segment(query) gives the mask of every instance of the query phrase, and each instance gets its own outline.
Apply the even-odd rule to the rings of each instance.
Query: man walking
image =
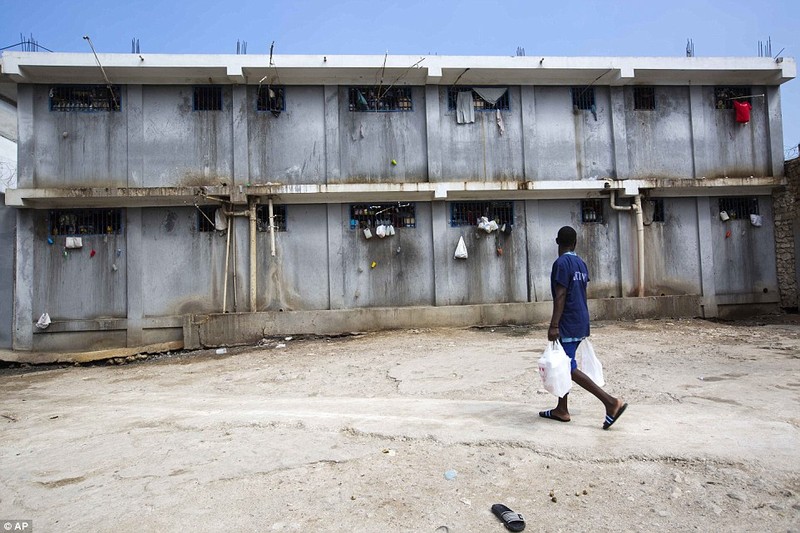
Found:
[[[560,340],[565,351],[570,358],[572,380],[599,399],[605,405],[606,413],[603,429],[609,429],[624,412],[628,405],[623,401],[608,394],[577,367],[575,355],[579,343],[590,334],[589,315],[587,304],[586,289],[589,279],[587,266],[575,252],[577,237],[576,231],[572,227],[564,226],[558,232],[557,240],[559,257],[553,264],[551,275],[551,289],[553,297],[553,310],[548,333],[548,341]],[[568,394],[560,398],[555,409],[539,412],[541,417],[564,422],[571,421],[568,409]]]

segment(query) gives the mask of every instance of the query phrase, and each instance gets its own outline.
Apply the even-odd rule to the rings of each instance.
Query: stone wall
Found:
[[[798,308],[798,275],[796,249],[797,239],[800,235],[800,157],[785,162],[785,175],[788,183],[786,188],[774,193],[775,229],[777,271],[781,301],[781,306],[785,308]]]

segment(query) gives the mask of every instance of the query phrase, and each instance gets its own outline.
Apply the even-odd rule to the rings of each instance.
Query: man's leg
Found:
[[[606,392],[593,381],[588,376],[578,369],[572,370],[572,380],[599,399],[604,405],[606,410],[606,414],[613,417],[616,417],[620,409],[624,405],[623,401],[612,396]]]

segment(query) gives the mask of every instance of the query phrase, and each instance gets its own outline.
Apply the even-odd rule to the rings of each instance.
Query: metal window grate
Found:
[[[281,232],[287,231],[286,218],[286,205],[282,204],[273,204],[273,219],[276,231]],[[257,205],[256,216],[257,230],[260,232],[265,232],[269,231],[269,205]]]
[[[571,87],[572,104],[574,109],[583,110],[592,110],[595,105],[595,92],[594,87]]]
[[[211,205],[207,206],[198,206],[197,215],[197,228],[199,232],[211,232],[215,231],[215,213],[219,206],[215,205]]]
[[[726,212],[731,220],[740,219],[749,219],[749,215],[754,214],[758,215],[759,211],[758,198],[754,197],[725,197],[719,199],[719,210]]]
[[[479,201],[477,202],[452,202],[450,205],[450,223],[451,227],[467,226],[474,226],[478,224],[480,217],[486,217],[490,220],[495,220],[499,225],[506,224],[513,226],[514,220],[513,201]]]
[[[655,110],[655,89],[652,87],[633,87],[634,105],[634,110]]]
[[[279,113],[285,110],[285,91],[283,87],[265,86],[261,86],[258,91],[256,110],[259,111],[266,111],[275,113]]]
[[[49,211],[49,235],[58,235],[75,236],[94,235],[122,234],[123,221],[121,209],[64,209]]]
[[[371,228],[382,224],[387,225],[391,224],[396,228],[412,228],[416,227],[415,203],[398,203],[364,204],[350,204],[350,229],[367,228]]]
[[[715,108],[719,110],[728,109],[733,109],[733,100],[735,99],[744,102],[752,103],[750,98],[741,98],[751,94],[751,87],[715,87],[714,92]]]
[[[581,201],[581,221],[584,223],[605,223],[603,204],[602,199],[586,199]]]
[[[412,96],[410,87],[398,87],[390,88],[370,87],[365,86],[361,87],[353,87],[349,88],[349,110],[354,112],[369,111],[387,112],[396,111],[412,111]]]
[[[49,89],[50,111],[120,111],[121,107],[120,92],[119,86],[90,85],[90,86],[76,85],[68,86],[54,86]]]
[[[450,87],[448,90],[448,111],[455,111],[457,106],[458,93],[465,91],[472,91],[473,102],[473,106],[476,111],[510,110],[510,103],[509,92],[507,89],[502,97],[493,104],[488,103],[482,98],[470,87]]]
[[[222,110],[222,88],[218,86],[196,86],[193,91],[193,111],[217,111]]]

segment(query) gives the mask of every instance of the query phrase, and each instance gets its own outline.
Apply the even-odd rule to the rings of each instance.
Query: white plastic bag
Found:
[[[377,237],[381,238],[381,239],[385,237],[387,233],[386,231],[386,227],[382,224],[376,227],[376,229],[375,233]]]
[[[549,392],[560,398],[566,395],[570,390],[572,385],[571,374],[571,362],[569,357],[565,352],[559,341],[548,342],[548,345],[538,362],[539,371],[544,388]]]
[[[37,328],[41,329],[45,329],[51,324],[51,320],[48,313],[44,312],[39,319],[35,324]]]
[[[363,231],[365,238],[368,239],[372,238],[372,233],[369,228],[365,228]]]
[[[458,243],[455,251],[454,258],[459,259],[467,259],[468,255],[467,248],[463,236],[461,236]]]
[[[65,248],[70,249],[75,249],[82,248],[83,244],[82,243],[82,237],[66,237]]]
[[[596,384],[600,387],[603,387],[605,383],[604,381],[602,365],[596,356],[592,345],[589,339],[585,338],[580,343],[576,351],[576,357],[578,368],[592,380]]]
[[[757,227],[761,227],[763,222],[762,221],[762,216],[760,215],[754,214],[750,214],[750,219],[752,226]]]

